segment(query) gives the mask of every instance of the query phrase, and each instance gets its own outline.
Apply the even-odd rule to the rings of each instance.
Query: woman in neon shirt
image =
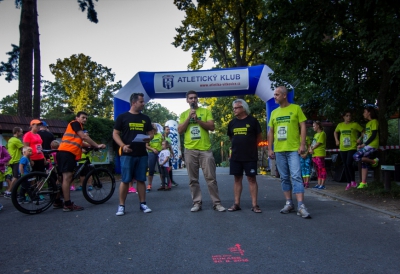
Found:
[[[327,175],[325,166],[326,146],[326,134],[323,130],[322,125],[320,121],[315,121],[313,124],[313,130],[316,132],[313,138],[312,143],[310,147],[310,151],[309,151],[312,155],[312,159],[316,167],[317,172],[318,176],[318,181],[317,185],[312,188],[325,189],[325,183]]]
[[[357,149],[357,139],[363,130],[363,128],[356,122],[351,121],[351,111],[345,111],[342,115],[344,122],[338,124],[335,130],[334,135],[335,140],[337,145],[340,149],[340,156],[344,164],[345,176],[348,183],[345,190],[348,190],[352,187],[357,187],[357,183],[355,181],[355,171],[353,163],[353,156]],[[340,140],[339,137],[339,132],[340,134]]]
[[[357,162],[361,160],[362,162],[362,178],[361,182],[357,188],[364,188],[368,186],[366,181],[368,170],[368,166],[377,167],[379,162],[379,158],[370,159],[371,155],[378,149],[379,145],[379,135],[378,131],[379,127],[379,123],[377,119],[377,114],[375,109],[373,106],[369,106],[364,108],[363,117],[368,121],[366,125],[365,129],[361,137],[356,141],[360,144],[357,146],[358,150],[353,156],[354,160]]]

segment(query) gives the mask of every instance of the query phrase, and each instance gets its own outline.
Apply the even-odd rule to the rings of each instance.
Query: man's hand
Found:
[[[275,155],[273,151],[272,150],[268,150],[268,157],[271,159],[275,159]]]
[[[96,147],[99,149],[107,148],[106,147],[106,145],[104,144],[100,144]]]

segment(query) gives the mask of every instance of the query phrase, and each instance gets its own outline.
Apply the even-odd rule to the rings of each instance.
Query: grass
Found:
[[[391,187],[390,191],[385,190],[384,185],[384,183],[382,182],[373,181],[368,183],[368,187],[363,189],[359,189],[356,191],[361,191],[366,194],[370,196],[377,197],[390,197],[394,199],[399,199],[400,201],[400,187],[396,182],[392,181],[391,183]]]

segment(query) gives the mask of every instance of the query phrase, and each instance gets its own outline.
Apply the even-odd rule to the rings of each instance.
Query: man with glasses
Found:
[[[198,107],[198,97],[196,92],[192,90],[187,92],[186,99],[190,107],[191,108],[181,114],[178,127],[178,134],[184,134],[185,154],[185,161],[188,172],[190,183],[189,182],[193,203],[193,207],[191,208],[191,212],[196,212],[202,210],[202,197],[199,182],[199,169],[201,166],[213,204],[213,209],[222,212],[227,211],[221,204],[218,191],[218,187],[216,179],[216,164],[211,149],[211,145],[209,135],[209,131],[213,131],[215,128],[214,121],[210,110]]]
[[[245,174],[249,183],[249,188],[252,201],[252,206],[251,210],[256,213],[261,213],[261,210],[257,203],[258,185],[256,180],[258,155],[258,143],[262,141],[261,127],[257,119],[250,115],[250,110],[248,104],[243,99],[237,99],[232,104],[235,118],[229,122],[227,133],[231,141],[232,153],[230,159],[230,175],[234,175],[234,204],[227,211],[234,211],[241,210],[240,203],[240,198],[242,190],[243,171]]]
[[[121,182],[119,190],[119,206],[116,215],[121,216],[125,214],[125,203],[130,182],[135,178],[137,182],[137,190],[140,202],[140,210],[147,214],[153,211],[146,205],[146,187],[145,183],[146,179],[146,173],[148,165],[148,156],[146,148],[146,143],[150,142],[154,135],[152,124],[150,119],[148,116],[141,113],[145,105],[143,93],[133,93],[130,98],[130,110],[119,115],[116,120],[113,132],[113,138],[119,147],[121,167]],[[132,142],[138,134],[145,134],[149,135],[149,138],[140,142]]]
[[[285,206],[279,212],[286,214],[294,211],[294,206],[292,198],[292,191],[295,195],[298,203],[298,208],[297,215],[306,218],[311,218],[303,202],[304,198],[304,187],[301,172],[299,154],[305,153],[306,129],[305,121],[306,117],[298,105],[289,103],[287,97],[288,90],[284,86],[280,86],[275,89],[274,94],[275,103],[279,104],[278,108],[272,111],[268,126],[270,127],[268,135],[268,155],[271,159],[275,159],[280,176],[282,189],[286,200]],[[271,148],[274,144],[274,150]]]

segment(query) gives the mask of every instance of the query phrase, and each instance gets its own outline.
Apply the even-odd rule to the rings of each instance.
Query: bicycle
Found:
[[[11,197],[14,207],[19,211],[26,214],[38,214],[48,209],[54,202],[57,196],[62,194],[61,183],[57,183],[57,170],[55,164],[51,169],[46,172],[32,172],[18,179],[13,187]],[[112,196],[115,190],[116,183],[113,174],[105,168],[96,168],[90,161],[88,156],[85,161],[75,172],[73,176],[72,181],[78,178],[84,168],[88,168],[89,170],[83,182],[82,189],[83,195],[87,201],[93,204],[102,204],[109,200]],[[43,150],[44,155],[49,155],[58,150]],[[94,149],[86,148],[88,152]]]

